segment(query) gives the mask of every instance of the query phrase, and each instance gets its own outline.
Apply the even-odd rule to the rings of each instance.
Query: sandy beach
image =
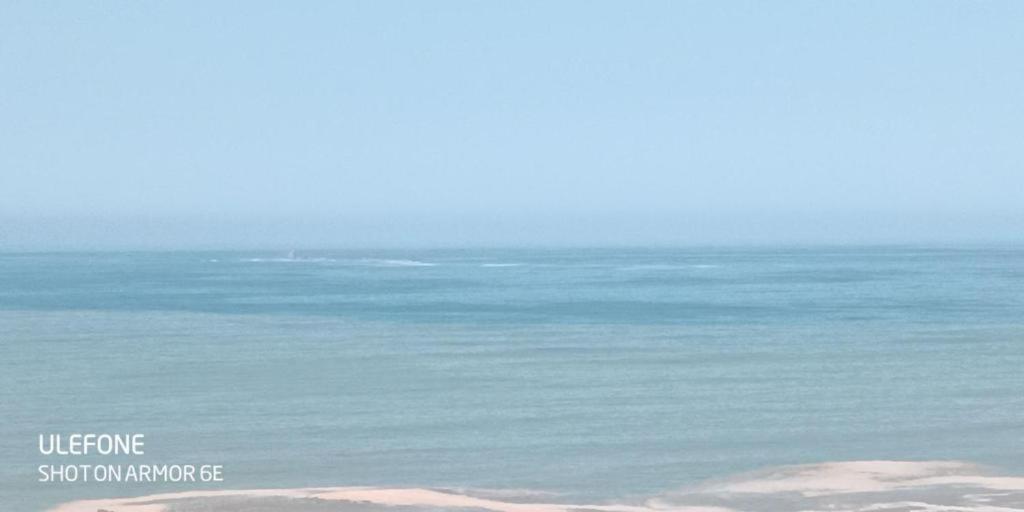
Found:
[[[952,461],[909,462],[891,461],[854,461],[792,466],[751,473],[649,498],[636,503],[585,504],[529,501],[537,496],[527,492],[495,493],[416,488],[337,487],[327,488],[196,491],[114,499],[77,501],[59,505],[48,512],[229,512],[274,510],[284,512],[328,511],[365,512],[382,509],[395,510],[467,510],[501,512],[749,512],[832,511],[947,511],[1006,512],[1024,510],[1024,477],[998,474],[972,464]]]

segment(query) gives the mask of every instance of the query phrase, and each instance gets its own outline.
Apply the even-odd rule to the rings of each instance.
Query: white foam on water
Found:
[[[166,512],[178,500],[209,500],[207,510],[216,510],[217,499],[228,497],[253,499],[270,498],[289,498],[437,509],[474,509],[498,512],[755,512],[798,512],[821,511],[878,512],[908,511],[1024,512],[1024,477],[997,475],[977,465],[954,461],[852,461],[780,467],[707,483],[633,503],[574,504],[549,502],[550,496],[518,490],[505,493],[493,490],[473,491],[413,488],[352,487],[202,491],[162,494],[133,498],[75,501],[52,508],[49,512],[96,512],[99,508],[121,512]],[[501,498],[518,497],[517,501],[506,501]]]
[[[602,512],[660,512],[645,506],[617,505],[576,505],[570,504],[510,502],[433,489],[416,488],[333,487],[329,488],[272,489],[205,491],[194,491],[159,494],[133,498],[85,500],[66,503],[50,509],[49,512],[95,512],[100,509],[113,510],[117,512],[166,512],[177,501],[203,499],[212,501],[221,498],[285,498],[372,504],[384,506],[420,507],[432,509],[476,509],[497,512],[571,512],[579,510]],[[676,512],[735,512],[721,507],[688,506],[670,509]]]
[[[742,510],[791,511],[901,511],[934,510],[989,512],[1024,511],[1024,477],[999,475],[981,466],[959,461],[880,461],[836,462],[781,467],[742,475],[667,494],[652,501],[667,506],[712,502]]]
[[[335,262],[338,261],[332,258],[318,257],[278,257],[276,258],[244,258],[239,261],[251,263],[328,263]]]
[[[429,267],[436,266],[436,263],[426,262],[416,260],[402,259],[362,259],[361,262],[366,265],[381,267]]]
[[[782,468],[764,476],[710,486],[705,489],[712,492],[759,493],[797,492],[809,496],[833,493],[871,492],[889,491],[954,471],[974,470],[975,466],[959,462],[947,461],[913,462],[893,461],[854,461],[850,462],[837,462]],[[972,478],[965,475],[947,483],[953,484],[964,478]]]

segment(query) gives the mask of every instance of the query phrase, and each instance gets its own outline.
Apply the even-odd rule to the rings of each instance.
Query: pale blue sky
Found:
[[[65,246],[370,245],[459,245],[914,241],[1020,241],[1024,207],[1024,2],[215,2],[6,2],[0,11],[0,248]]]

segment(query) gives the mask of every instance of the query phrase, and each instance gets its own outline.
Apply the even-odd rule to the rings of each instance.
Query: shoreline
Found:
[[[459,509],[496,512],[702,512],[846,510],[851,511],[958,511],[999,512],[1024,511],[1024,476],[1003,475],[974,464],[956,461],[849,461],[779,467],[707,482],[693,487],[648,498],[639,503],[580,504],[524,501],[536,493],[507,491],[501,500],[486,493],[423,488],[341,487],[190,491],[123,498],[73,501],[52,507],[46,512],[162,512],[263,510],[267,504],[280,511],[330,510],[345,511],[377,507],[431,510]],[[523,499],[515,501],[508,500],[518,495]]]

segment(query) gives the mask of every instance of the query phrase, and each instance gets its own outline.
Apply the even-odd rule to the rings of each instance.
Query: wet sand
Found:
[[[951,461],[908,462],[892,461],[855,461],[781,467],[714,481],[632,503],[606,503],[596,504],[558,503],[556,499],[538,500],[538,495],[527,491],[498,493],[415,488],[338,487],[328,488],[237,490],[183,492],[127,498],[70,502],[53,508],[49,512],[268,512],[374,512],[384,509],[394,512],[453,510],[503,512],[776,512],[821,511],[879,512],[916,511],[1001,512],[1024,511],[1024,477],[999,474],[973,464]]]

